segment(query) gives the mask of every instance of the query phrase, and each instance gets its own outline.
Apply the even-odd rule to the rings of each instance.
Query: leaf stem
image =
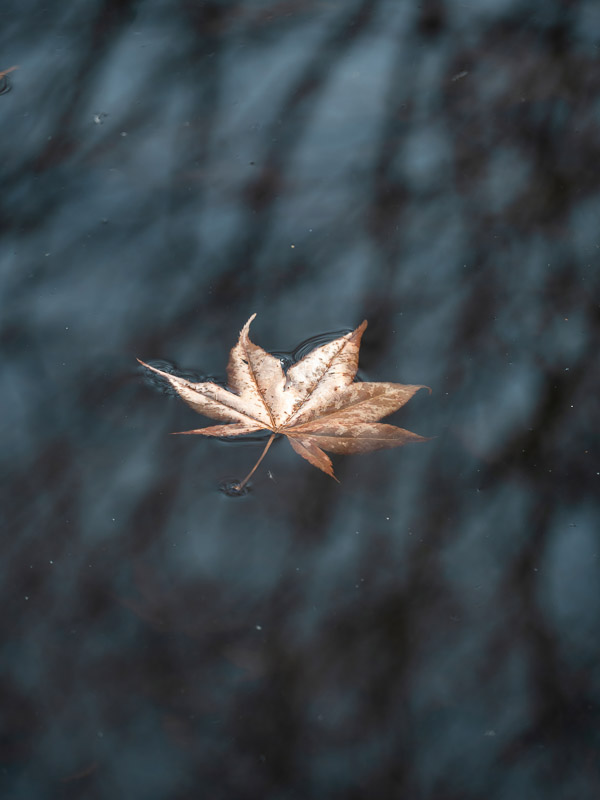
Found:
[[[238,491],[242,490],[243,488],[254,473],[264,458],[271,445],[275,438],[276,434],[274,432],[270,437],[261,455],[252,469],[248,474],[236,487]]]

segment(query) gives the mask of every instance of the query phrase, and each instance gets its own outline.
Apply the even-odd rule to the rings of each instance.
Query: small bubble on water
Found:
[[[276,356],[279,360],[284,371],[284,372],[288,370],[290,366],[292,366],[294,362],[293,358],[286,354],[277,353],[273,355],[277,355]]]
[[[228,497],[239,497],[247,495],[250,490],[248,483],[240,489],[240,480],[226,479],[219,484],[219,490]]]

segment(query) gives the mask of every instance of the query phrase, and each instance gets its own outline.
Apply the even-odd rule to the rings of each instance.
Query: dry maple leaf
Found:
[[[404,429],[377,421],[402,407],[423,386],[376,382],[355,383],[361,337],[367,326],[366,320],[354,331],[314,349],[285,371],[280,360],[249,340],[249,326],[257,315],[253,314],[241,331],[238,342],[231,351],[227,368],[228,388],[209,382],[194,383],[151,366],[138,359],[139,363],[166,379],[184,401],[199,413],[225,423],[181,433],[218,437],[237,436],[263,430],[271,431],[271,436],[253,469],[236,488],[241,490],[259,465],[276,436],[280,434],[286,436],[294,450],[313,465],[335,478],[331,461],[324,451],[341,454],[362,453],[428,439]]]

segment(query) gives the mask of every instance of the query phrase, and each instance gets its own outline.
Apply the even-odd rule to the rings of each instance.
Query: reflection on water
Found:
[[[20,68],[0,78],[0,125],[2,129],[0,263],[3,486],[0,795],[15,800],[58,797],[167,799],[218,798],[586,799],[600,796],[598,642],[599,593],[597,392],[593,367],[598,349],[599,89],[595,2],[520,4],[506,1],[398,3],[394,0],[164,3],[158,2],[39,4],[8,4],[0,31],[2,64]],[[257,341],[289,363],[302,355],[315,331],[347,331],[369,319],[359,362],[363,379],[430,385],[432,398],[416,396],[391,422],[436,438],[426,446],[336,459],[339,486],[275,442],[246,496],[232,499],[218,489],[239,468],[240,451],[230,445],[167,435],[197,425],[197,417],[178,400],[148,390],[134,359],[185,366],[190,380],[221,374],[236,332],[254,310]],[[258,441],[243,447],[249,464],[264,445]]]
[[[294,363],[300,360],[312,350],[346,334],[352,332],[351,328],[325,333],[313,336],[307,339],[300,344],[289,354],[283,354],[283,360],[287,363]]]

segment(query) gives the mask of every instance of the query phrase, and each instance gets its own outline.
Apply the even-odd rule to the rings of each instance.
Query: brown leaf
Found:
[[[262,430],[273,433],[252,472],[237,487],[243,487],[262,459],[276,434],[285,435],[296,452],[316,467],[335,478],[331,461],[324,451],[346,454],[367,452],[427,439],[404,429],[377,421],[402,407],[423,386],[388,383],[354,383],[358,362],[361,338],[367,326],[366,320],[354,331],[314,349],[284,372],[281,361],[253,343],[249,337],[249,327],[256,315],[252,315],[241,331],[238,342],[231,351],[227,368],[228,390],[212,382],[193,383],[139,361],[142,365],[165,378],[185,402],[198,412],[226,424],[217,425],[183,432],[208,436],[237,436]]]
[[[310,438],[302,439],[288,434],[288,440],[293,449],[310,463],[321,470],[330,475],[336,480],[333,470],[331,460]]]

